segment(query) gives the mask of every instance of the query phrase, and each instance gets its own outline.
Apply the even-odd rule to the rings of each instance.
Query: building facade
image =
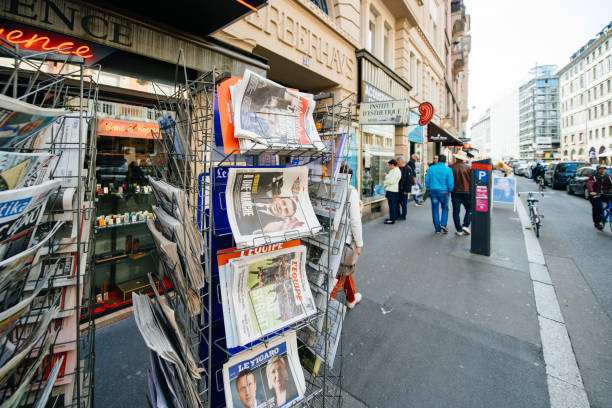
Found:
[[[477,149],[480,154],[488,158],[491,158],[491,154],[493,150],[492,136],[491,131],[491,110],[487,109],[486,113],[479,120],[472,124],[471,129],[470,143],[473,149]]]
[[[529,72],[529,79],[519,86],[519,155],[521,160],[537,160],[559,158],[560,135],[559,116],[559,83],[555,65],[534,66]]]
[[[561,124],[561,155],[563,160],[575,160],[597,162],[608,164],[612,163],[612,21],[598,33],[596,37],[592,39],[571,56],[570,62],[558,72],[560,83]]]

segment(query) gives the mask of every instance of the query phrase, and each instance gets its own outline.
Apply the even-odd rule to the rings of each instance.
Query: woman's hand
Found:
[[[357,255],[359,255],[360,257],[361,253],[362,247],[356,247],[356,249]]]

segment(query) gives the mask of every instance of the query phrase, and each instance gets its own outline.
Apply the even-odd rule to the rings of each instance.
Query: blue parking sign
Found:
[[[476,175],[479,182],[486,183],[488,180],[488,171],[484,170],[477,170],[477,171]]]

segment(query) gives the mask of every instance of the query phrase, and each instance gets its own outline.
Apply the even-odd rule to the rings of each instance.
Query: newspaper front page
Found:
[[[306,386],[303,372],[299,359],[295,331],[290,331],[269,342],[260,345],[248,351],[233,357],[223,366],[223,380],[226,404],[227,408],[241,408],[245,407],[274,408],[290,406],[303,398]]]
[[[43,108],[0,94],[0,148],[13,148],[18,146],[25,141],[31,136],[36,134],[53,122],[59,116],[69,113],[62,109],[51,109]]]
[[[321,229],[308,195],[308,168],[303,167],[273,168],[230,168],[226,190],[226,197],[228,217],[231,229],[238,248],[264,245],[289,239],[318,234]]]
[[[50,163],[53,156],[46,153],[17,153],[0,151],[0,191],[10,190],[40,184],[48,178],[48,172]]]

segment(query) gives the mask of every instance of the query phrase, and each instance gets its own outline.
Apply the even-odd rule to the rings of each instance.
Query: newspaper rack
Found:
[[[93,295],[93,236],[95,172],[87,170],[95,167],[95,135],[87,135],[89,122],[95,121],[95,109],[91,111],[85,107],[95,105],[98,89],[96,68],[85,68],[83,58],[65,55],[65,49],[46,52],[27,52],[0,39],[0,56],[4,57],[0,72],[0,90],[3,138],[0,154],[4,159],[18,159],[18,155],[28,156],[35,161],[40,157],[49,156],[51,161],[40,167],[27,167],[23,175],[27,188],[33,191],[43,185],[44,180],[52,180],[56,186],[40,207],[41,216],[31,230],[32,239],[25,242],[22,251],[0,262],[3,275],[0,292],[2,316],[10,315],[0,323],[0,354],[3,362],[0,366],[0,403],[13,407],[38,406],[89,407],[93,405],[94,323],[91,315]],[[10,123],[11,112],[22,113],[20,121],[27,116],[27,122]],[[50,71],[48,62],[54,62],[55,66]],[[14,188],[8,183],[2,190]],[[20,164],[9,169],[25,168]]]
[[[187,399],[191,385],[197,389],[199,400],[197,406],[208,407],[232,406],[232,401],[226,401],[224,382],[224,365],[228,360],[266,347],[275,342],[306,330],[325,340],[324,364],[314,373],[307,376],[302,398],[284,405],[313,407],[342,406],[342,368],[341,341],[335,341],[336,364],[326,361],[327,352],[329,295],[325,295],[313,314],[275,330],[239,347],[228,348],[224,324],[224,316],[217,255],[221,250],[237,252],[255,250],[261,247],[301,239],[302,245],[322,247],[327,250],[328,262],[317,266],[317,274],[335,278],[336,272],[329,269],[332,257],[341,255],[341,240],[346,238],[347,222],[346,202],[327,196],[317,197],[320,203],[331,211],[328,219],[333,219],[332,212],[341,212],[337,226],[330,222],[328,228],[307,221],[302,229],[284,230],[274,235],[262,233],[236,250],[236,243],[225,227],[217,229],[216,224],[226,225],[228,216],[218,213],[224,209],[215,200],[221,200],[223,181],[217,177],[217,171],[239,166],[256,167],[262,155],[285,155],[295,163],[306,165],[317,161],[335,163],[336,159],[342,161],[347,149],[335,150],[335,141],[331,141],[332,151],[322,151],[297,144],[249,143],[251,149],[245,149],[245,143],[227,153],[219,142],[220,128],[214,111],[218,109],[217,88],[222,81],[231,78],[231,74],[212,71],[204,73],[195,79],[190,79],[184,64],[183,50],[179,50],[174,93],[167,95],[159,89],[158,96],[159,134],[153,133],[153,138],[165,155],[165,165],[156,168],[156,178],[181,191],[183,199],[171,198],[171,214],[176,209],[183,218],[182,223],[191,225],[182,231],[184,241],[188,238],[187,228],[195,227],[202,237],[202,252],[198,254],[205,284],[197,291],[200,311],[189,310],[190,297],[184,290],[188,276],[184,270],[186,253],[180,247],[180,237],[164,234],[166,239],[179,243],[178,258],[174,259],[159,249],[156,256],[161,266],[156,275],[159,280],[165,276],[171,281],[174,291],[161,287],[159,312],[171,310],[176,322],[174,329],[180,331],[187,344],[188,351],[183,351],[196,360],[200,377],[188,379],[194,384],[184,387],[175,380],[173,389]],[[345,134],[347,140],[354,109],[351,97],[336,104],[332,93],[314,97],[319,108],[313,120],[324,124],[324,134]],[[331,294],[330,279],[325,279],[321,285],[315,285],[317,292]],[[285,357],[293,368],[302,368],[296,355]],[[323,181],[333,187],[336,178],[332,177]],[[261,328],[259,317],[255,314],[254,323]],[[163,199],[154,191],[160,207]],[[258,216],[259,227],[263,231],[265,226]],[[307,346],[300,343],[298,351],[306,350]],[[299,210],[306,210],[298,199]],[[249,301],[252,306],[254,301],[249,292]],[[185,276],[176,275],[181,269]],[[180,351],[178,345],[174,343],[173,348]]]

